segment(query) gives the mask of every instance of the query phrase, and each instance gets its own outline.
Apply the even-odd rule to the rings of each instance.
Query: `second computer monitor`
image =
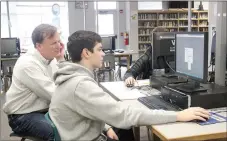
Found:
[[[103,50],[115,50],[115,40],[116,36],[103,36],[101,37],[102,39],[102,46]]]
[[[175,45],[176,52],[175,50],[176,56],[175,54],[176,60],[176,73],[186,76],[190,78],[201,82],[205,82],[207,81],[208,69],[208,33],[206,32],[188,32],[184,33],[176,33],[176,47]]]
[[[175,56],[174,58],[175,52],[175,33],[173,32],[156,32],[158,33],[153,33],[152,44],[152,63],[153,69],[159,69],[168,68],[167,64],[166,63],[174,62]],[[170,67],[174,68],[175,66],[175,64]]]
[[[17,43],[18,45],[17,41],[18,42],[17,38],[1,38],[1,54],[4,55],[13,55],[18,53],[18,47]]]

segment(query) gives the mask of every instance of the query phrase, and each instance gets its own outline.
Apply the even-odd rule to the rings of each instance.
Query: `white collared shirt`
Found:
[[[15,65],[13,70],[12,83],[9,89],[6,94],[6,102],[4,105],[3,109],[6,114],[23,114],[32,112],[37,111],[44,110],[49,108],[50,101],[56,87],[52,78],[53,74],[57,69],[57,62],[55,58],[51,61],[45,59],[36,49],[32,49],[18,59]]]

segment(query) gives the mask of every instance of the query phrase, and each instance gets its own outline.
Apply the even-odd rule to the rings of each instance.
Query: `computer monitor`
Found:
[[[182,33],[176,33],[175,37],[176,41],[175,50],[175,55],[176,73],[179,75],[184,76],[192,80],[190,83],[178,87],[178,89],[186,92],[203,91],[207,90],[205,89],[200,86],[200,82],[205,83],[207,82],[208,72],[208,64],[207,59],[208,61],[208,33],[206,32],[184,32]]]
[[[175,66],[174,60],[175,60],[174,54],[175,56],[175,33],[173,32],[155,32],[157,33],[153,33],[152,40],[152,68],[155,69],[162,69],[164,68],[166,72],[168,72],[172,69],[168,69],[171,67],[173,70]]]
[[[117,36],[113,35],[107,35],[109,36],[104,36],[100,37],[102,38],[102,46],[104,51],[107,51],[110,50],[108,51],[115,50],[115,44],[117,43],[115,43]]]
[[[1,38],[1,55],[11,56],[12,55],[18,55],[20,51],[19,39],[17,38]]]
[[[102,37],[102,46],[103,50],[112,50],[112,37],[106,36],[107,37]]]

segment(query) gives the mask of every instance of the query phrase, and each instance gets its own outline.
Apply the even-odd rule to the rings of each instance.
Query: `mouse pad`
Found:
[[[201,125],[206,125],[218,123],[222,122],[226,122],[227,120],[226,112],[222,113],[216,113],[210,112],[211,114],[210,118],[206,121],[197,121],[195,122]]]

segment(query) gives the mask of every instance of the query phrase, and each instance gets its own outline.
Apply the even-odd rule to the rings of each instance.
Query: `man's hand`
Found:
[[[136,80],[131,76],[132,77],[128,77],[125,81],[125,85],[127,86],[128,85],[134,85],[134,84]]]
[[[56,57],[57,61],[61,61],[66,60],[64,58],[65,52],[65,48],[63,43],[60,43],[61,48],[60,49],[60,54],[57,56]]]
[[[112,139],[117,140],[119,140],[118,136],[116,134],[112,128],[109,128],[107,132],[107,136]]]
[[[194,108],[189,108],[182,111],[178,112],[177,117],[177,121],[184,121],[182,122],[187,121],[196,120],[207,121],[205,120],[209,119],[209,117],[210,115],[208,111],[202,108],[198,107],[192,107]]]

